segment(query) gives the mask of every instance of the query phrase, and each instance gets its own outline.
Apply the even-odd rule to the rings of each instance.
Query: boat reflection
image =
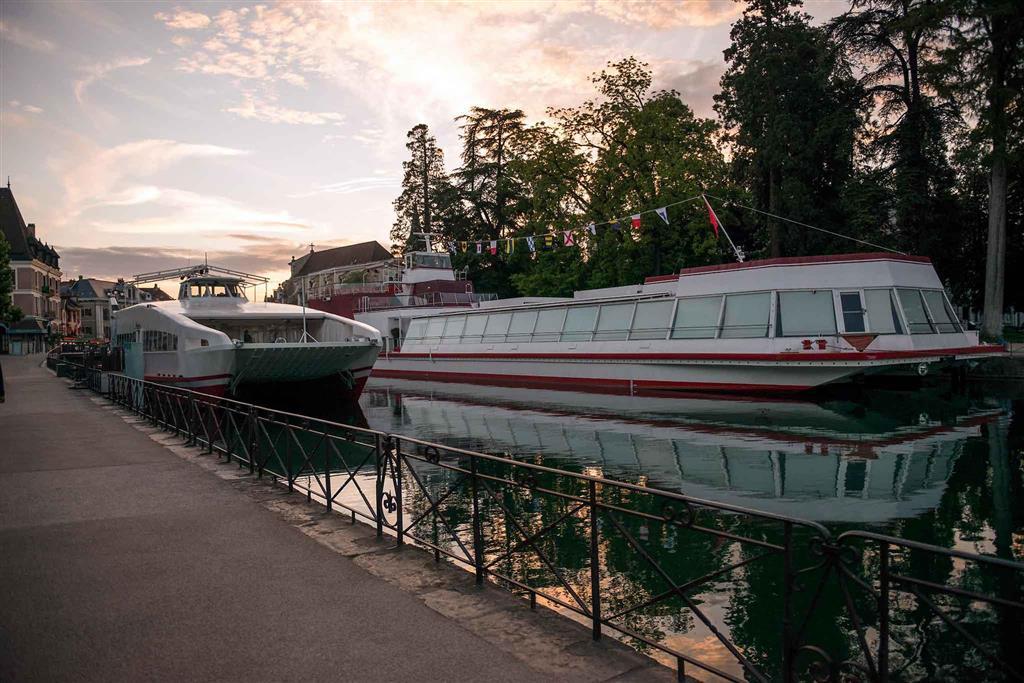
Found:
[[[966,439],[980,434],[980,426],[1001,416],[999,409],[917,392],[874,393],[866,400],[817,403],[758,399],[633,397],[411,381],[371,379],[360,402],[368,427],[461,447],[490,452],[686,493],[694,496],[822,522],[878,523],[915,516],[938,505]]]

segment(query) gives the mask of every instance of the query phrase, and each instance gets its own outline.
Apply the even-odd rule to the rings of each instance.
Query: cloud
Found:
[[[146,65],[152,60],[148,57],[140,57],[138,58],[121,58],[110,62],[100,63],[84,67],[80,70],[84,73],[84,77],[74,82],[74,91],[76,99],[79,103],[83,103],[85,91],[93,84],[116,70]]]
[[[691,106],[697,116],[706,117],[714,117],[713,102],[713,95],[719,91],[720,80],[725,71],[726,65],[722,62],[702,62],[698,61],[684,66],[682,72],[672,73],[672,66],[666,65],[662,70],[664,75],[659,78],[658,86],[676,90],[680,93],[681,99]]]
[[[340,194],[344,195],[373,190],[384,189],[395,189],[401,187],[398,177],[366,176],[328,184],[319,185],[309,192],[289,195],[290,198],[303,198],[323,194]]]
[[[165,23],[168,28],[185,30],[200,29],[207,27],[211,22],[210,17],[200,12],[191,11],[176,7],[173,13],[159,12],[154,15],[154,18]]]
[[[734,2],[725,2],[721,0],[686,0],[678,2],[670,2],[663,0],[596,0],[592,5],[594,11],[598,14],[619,23],[639,25],[661,30],[684,26],[689,27],[703,27],[719,25],[737,17],[742,13],[743,4]]]
[[[192,44],[193,40],[189,36],[183,35],[175,35],[171,37],[171,43],[178,47],[183,48],[187,47]]]
[[[56,49],[56,45],[50,41],[39,37],[32,33],[10,23],[4,20],[0,20],[0,35],[6,40],[25,48],[41,52],[52,52]]]
[[[8,104],[11,109],[24,112],[30,114],[39,114],[45,112],[42,108],[15,100],[8,101]]]
[[[61,266],[65,277],[69,279],[78,275],[103,279],[130,278],[136,274],[179,267],[202,262],[205,257],[212,264],[237,270],[259,274],[277,272],[287,269],[287,259],[284,254],[301,253],[302,248],[297,242],[286,240],[273,240],[252,245],[240,244],[236,247],[204,252],[168,246],[158,246],[142,248],[113,246],[105,247],[55,246],[61,256]],[[170,290],[171,295],[177,295],[176,290]]]
[[[137,179],[148,177],[174,164],[187,159],[232,157],[246,154],[246,151],[214,145],[189,143],[163,139],[145,139],[101,149],[85,141],[75,155],[76,162],[51,161],[51,168],[61,176],[67,203],[66,215],[72,218],[86,208],[107,204],[116,205],[130,200],[129,188],[137,188]]]
[[[259,99],[251,94],[246,94],[243,103],[239,106],[227,108],[223,111],[235,114],[243,118],[276,124],[281,123],[295,125],[303,124],[308,125],[320,125],[329,124],[340,125],[344,120],[344,115],[336,112],[314,112],[297,110],[278,106],[270,102]]]

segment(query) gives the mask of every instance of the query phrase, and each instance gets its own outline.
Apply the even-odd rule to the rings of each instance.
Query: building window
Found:
[[[816,291],[783,291],[778,293],[778,307],[775,337],[833,335],[837,332],[832,290],[818,290]]]

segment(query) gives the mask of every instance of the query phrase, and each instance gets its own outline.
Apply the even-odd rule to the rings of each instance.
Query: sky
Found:
[[[287,277],[289,259],[309,250],[376,239],[387,246],[401,175],[406,131],[425,122],[437,136],[451,170],[458,155],[458,117],[472,106],[521,108],[531,122],[543,120],[546,108],[579,104],[593,94],[588,77],[610,62],[634,55],[652,65],[656,87],[675,88],[699,116],[710,116],[732,24],[744,6],[730,0],[641,1],[581,0],[503,2],[300,2],[260,3],[59,2],[4,0],[0,5],[0,182],[9,182],[26,221],[36,223],[38,236],[58,248],[65,277],[121,277],[203,261],[265,275],[277,282]],[[808,2],[805,8],[818,18],[839,13],[845,2]]]

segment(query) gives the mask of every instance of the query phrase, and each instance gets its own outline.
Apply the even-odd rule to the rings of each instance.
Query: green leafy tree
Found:
[[[750,189],[757,209],[836,229],[844,227],[841,194],[852,173],[855,136],[860,118],[861,90],[842,55],[822,29],[811,26],[809,14],[798,11],[800,0],[752,0],[731,30],[732,45],[723,53],[729,65],[721,80],[721,93],[715,96],[715,106],[724,123],[733,151],[737,177]],[[782,234],[775,220],[766,223],[769,255],[834,248],[838,245],[816,233]]]
[[[970,134],[971,139],[982,144],[988,152],[984,157],[988,170],[987,234],[984,287],[984,336],[998,339],[1002,334],[1002,318],[1005,296],[1007,241],[1007,200],[1009,193],[1010,165],[1020,140],[1021,110],[1024,105],[1024,15],[1017,0],[948,0],[942,4],[944,46],[934,70],[934,76],[941,84],[941,91],[955,102],[969,118],[977,121]]]
[[[9,323],[17,322],[24,316],[20,308],[14,306],[12,297],[14,286],[14,272],[10,266],[10,245],[2,233],[0,233],[0,320]]]
[[[450,185],[449,179],[444,167],[443,153],[425,124],[417,124],[408,133],[406,146],[410,153],[410,159],[403,163],[402,192],[393,204],[396,214],[396,219],[391,232],[391,240],[397,253],[423,248],[422,238],[413,234],[421,232],[443,232],[443,225],[457,217],[461,210],[457,197]]]

